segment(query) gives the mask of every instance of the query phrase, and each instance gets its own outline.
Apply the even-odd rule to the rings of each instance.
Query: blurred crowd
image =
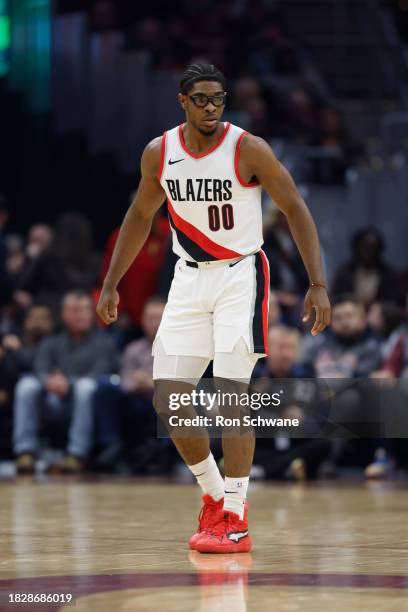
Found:
[[[321,156],[309,164],[306,178],[315,182],[335,183],[342,181],[346,167],[353,165],[366,165],[366,155],[363,144],[356,141],[346,128],[340,111],[309,54],[299,41],[291,38],[274,3],[266,0],[230,0],[223,2],[212,0],[200,0],[193,2],[175,0],[170,4],[156,0],[145,6],[130,1],[96,0],[88,5],[88,21],[91,32],[124,31],[127,49],[140,51],[148,58],[151,69],[175,74],[178,78],[188,64],[198,61],[213,63],[226,75],[228,85],[227,118],[261,137],[278,139],[302,148],[317,147],[321,148]],[[60,11],[84,8],[85,2],[60,1]]]
[[[64,213],[53,227],[38,222],[25,235],[8,232],[10,212],[3,197],[0,202],[0,454],[2,459],[15,458],[18,474],[32,473],[46,449],[60,449],[59,457],[45,466],[50,473],[73,474],[89,471],[117,473],[168,473],[178,469],[179,459],[169,439],[157,437],[155,412],[152,407],[152,343],[163,313],[176,259],[171,250],[169,224],[161,213],[155,217],[150,237],[119,286],[121,298],[118,322],[106,329],[95,317],[95,305],[119,229],[113,231],[102,254],[94,251],[91,223],[79,213]],[[278,413],[301,420],[301,435],[294,439],[284,430],[276,437],[257,440],[254,474],[264,478],[314,478],[338,474],[346,465],[363,470],[368,477],[386,476],[395,468],[408,468],[408,457],[403,426],[408,380],[408,273],[387,263],[383,238],[375,228],[364,228],[351,238],[350,253],[335,274],[331,288],[333,315],[331,328],[313,338],[302,325],[302,302],[309,282],[283,215],[278,214],[265,229],[265,250],[271,268],[270,355],[257,364],[253,384],[261,388],[283,379],[291,382]],[[368,435],[378,396],[395,416],[393,436]],[[362,424],[350,440],[329,426],[336,422]],[[323,419],[316,435],[316,413]],[[336,381],[336,386],[327,391],[327,380]]]

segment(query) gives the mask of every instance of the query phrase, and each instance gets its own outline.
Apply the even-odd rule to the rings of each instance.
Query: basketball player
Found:
[[[309,276],[310,286],[305,298],[304,321],[308,320],[315,309],[315,319],[311,334],[316,335],[330,323],[330,305],[323,275],[317,231],[309,211],[287,171],[279,162],[266,142],[227,122],[221,122],[226,100],[225,76],[213,65],[195,64],[187,68],[181,79],[179,101],[186,114],[186,123],[170,130],[147,144],[141,159],[141,180],[135,197],[124,219],[97,307],[98,315],[108,324],[116,321],[119,298],[117,285],[148,237],[154,216],[166,197],[173,238],[173,250],[179,256],[166,307],[153,347],[154,406],[160,416],[169,415],[169,393],[189,391],[196,385],[212,359],[214,378],[221,389],[246,388],[257,359],[267,354],[267,340],[269,281],[268,263],[262,248],[261,189],[265,189],[285,215]],[[254,432],[241,435],[223,435],[225,482],[221,476],[210,449],[207,429],[181,436],[175,429],[170,433],[178,451],[196,478],[203,492],[203,503],[197,532],[190,538],[189,546],[197,551],[222,553],[247,552],[252,548],[248,528],[246,495],[254,448]],[[191,405],[184,408],[184,415],[194,413]]]

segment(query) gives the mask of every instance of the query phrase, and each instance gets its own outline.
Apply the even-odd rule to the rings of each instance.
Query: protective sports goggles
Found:
[[[214,106],[219,107],[225,104],[226,92],[225,92],[211,96],[208,96],[204,94],[200,93],[194,94],[188,96],[196,106],[202,108],[207,106],[210,101]]]

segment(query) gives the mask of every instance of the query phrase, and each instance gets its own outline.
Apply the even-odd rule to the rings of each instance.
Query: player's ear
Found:
[[[186,96],[180,93],[178,95],[178,100],[184,111],[185,109],[186,111]]]

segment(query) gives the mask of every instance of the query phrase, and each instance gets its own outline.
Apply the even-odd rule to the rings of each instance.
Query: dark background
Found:
[[[12,212],[9,230],[25,231],[34,221],[52,222],[64,210],[80,210],[93,222],[97,246],[102,246],[110,230],[120,222],[138,178],[140,154],[147,141],[183,119],[176,100],[179,76],[188,63],[201,57],[224,69],[228,80],[227,118],[268,139],[299,183],[319,225],[329,273],[338,262],[338,254],[345,251],[352,231],[373,222],[385,235],[388,245],[387,255],[395,263],[408,264],[403,236],[407,233],[405,156],[407,147],[405,110],[408,102],[407,29],[408,4],[383,1],[338,1],[261,0],[216,2],[209,0],[137,3],[123,0],[31,2],[9,0],[5,6],[10,18],[11,42],[8,52],[9,71],[0,80],[0,191],[7,196]]]

